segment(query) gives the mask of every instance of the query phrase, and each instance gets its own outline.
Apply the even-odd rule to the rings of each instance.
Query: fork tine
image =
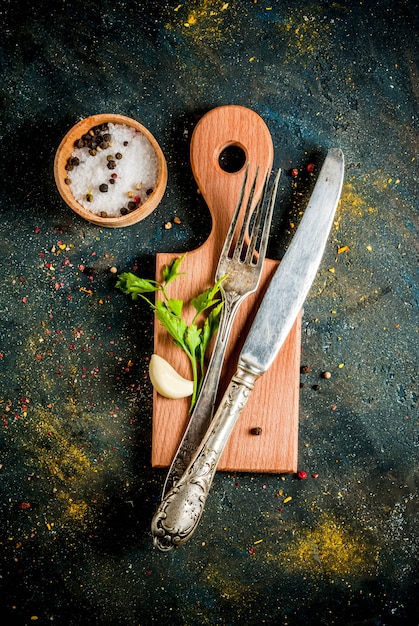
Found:
[[[269,178],[269,172],[265,177],[262,194],[255,208],[254,215],[254,219],[248,247],[247,248],[246,255],[244,261],[250,264],[254,256],[256,250],[256,246],[259,236],[260,226],[265,205]],[[266,215],[266,219],[269,219],[268,210],[267,208]],[[257,261],[256,263],[253,265],[257,265]]]
[[[260,228],[268,191],[269,174],[265,177],[263,192],[261,198],[256,207],[256,214],[250,237],[249,245],[246,253],[245,262],[250,263],[256,251],[257,242],[259,241],[259,248],[257,251],[257,261],[253,264],[256,266],[263,262],[266,252],[274,207],[275,203],[279,181],[281,174],[281,169],[279,169],[275,177],[273,185],[271,190],[263,224],[262,232],[260,234]]]
[[[232,257],[236,259],[241,259],[246,235],[251,215],[252,204],[256,185],[259,172],[259,167],[258,167],[250,190],[239,234]]]
[[[235,209],[223,246],[221,253],[220,259],[226,258],[229,254],[232,244],[234,235],[241,210],[242,205],[246,187],[248,176],[248,164],[247,164],[238,202]]]

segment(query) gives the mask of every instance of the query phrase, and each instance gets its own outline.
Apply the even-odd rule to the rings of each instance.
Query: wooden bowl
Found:
[[[83,119],[70,129],[61,142],[57,150],[54,162],[54,177],[59,192],[63,199],[73,211],[88,221],[97,225],[112,228],[130,226],[147,217],[157,207],[165,192],[167,183],[167,165],[163,152],[153,135],[143,126],[135,120],[119,114],[99,114]],[[68,184],[64,183],[68,173],[65,168],[68,159],[74,151],[74,142],[94,127],[105,123],[122,124],[132,127],[143,134],[148,140],[154,149],[157,157],[158,169],[157,180],[152,192],[143,204],[125,215],[105,217],[88,210],[75,199]]]

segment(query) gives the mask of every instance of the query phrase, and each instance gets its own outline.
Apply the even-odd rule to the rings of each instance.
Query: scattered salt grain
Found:
[[[79,164],[67,173],[69,187],[75,199],[86,209],[98,215],[116,217],[136,209],[148,199],[156,185],[158,173],[158,160],[155,150],[145,135],[135,129],[124,124],[118,124],[108,123],[108,132],[112,138],[109,146],[93,155],[89,153],[89,147],[76,148],[70,157],[79,159]]]

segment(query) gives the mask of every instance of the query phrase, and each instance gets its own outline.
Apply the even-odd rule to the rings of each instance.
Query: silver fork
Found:
[[[202,387],[185,432],[169,470],[163,489],[163,499],[185,472],[208,427],[213,415],[220,376],[231,328],[239,307],[246,297],[255,292],[258,286],[266,253],[272,216],[281,170],[277,172],[270,194],[268,194],[269,174],[265,178],[262,195],[252,212],[252,206],[258,175],[257,171],[245,203],[245,198],[248,175],[248,166],[245,173],[238,203],[230,225],[220,257],[215,276],[215,281],[227,275],[220,288],[224,302],[222,313],[213,351]]]

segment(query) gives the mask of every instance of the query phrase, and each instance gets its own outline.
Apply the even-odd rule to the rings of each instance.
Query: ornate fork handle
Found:
[[[153,542],[156,547],[163,551],[167,551],[186,542],[192,535],[197,527],[205,506],[206,501],[217,467],[219,460],[235,424],[247,402],[255,382],[259,375],[239,366],[226,391],[219,407],[200,445],[185,472],[178,481],[175,486],[170,489],[160,504],[152,521]]]
[[[178,481],[188,466],[199,442],[201,442],[212,418],[222,367],[230,333],[237,312],[243,300],[247,294],[241,295],[233,291],[224,292],[221,286],[224,301],[224,305],[214,348],[200,393],[187,427],[168,473],[163,490],[163,497]]]

